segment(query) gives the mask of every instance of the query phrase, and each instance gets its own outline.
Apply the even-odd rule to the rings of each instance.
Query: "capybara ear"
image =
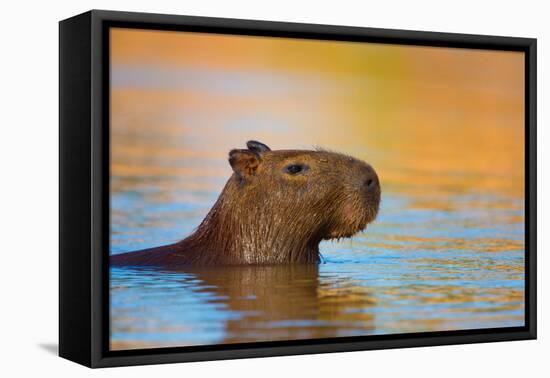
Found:
[[[260,142],[253,140],[251,140],[246,143],[248,149],[257,153],[260,154],[271,150],[268,146]]]
[[[235,149],[230,151],[229,156],[229,162],[234,172],[241,177],[251,176],[255,174],[261,162],[261,158],[256,152],[248,150],[239,149]]]

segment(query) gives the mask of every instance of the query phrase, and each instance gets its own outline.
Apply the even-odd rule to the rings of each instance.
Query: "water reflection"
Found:
[[[152,339],[150,332],[171,334],[160,345],[177,345],[185,345],[184,338],[189,337],[189,343],[196,344],[198,339],[206,343],[229,343],[274,340],[283,340],[321,338],[371,333],[374,328],[374,313],[366,311],[376,303],[369,290],[340,275],[337,279],[320,279],[318,265],[295,265],[287,266],[187,268],[180,270],[146,269],[113,269],[113,340],[112,349],[152,345],[159,346],[159,340]],[[132,299],[140,301],[142,307],[139,312],[130,312],[124,303],[131,305]],[[162,326],[157,325],[160,304],[164,318],[169,317],[170,325]],[[222,314],[212,317],[212,309],[218,309]]]
[[[343,248],[328,244],[324,249],[328,256],[322,265],[187,268],[179,270],[115,268],[111,268],[111,349],[122,349],[224,343],[321,338],[331,337],[513,326],[523,325],[523,288],[519,283],[523,280],[522,261],[510,254],[508,258],[484,256],[464,251],[453,256],[418,251],[408,256],[386,249],[371,248],[366,252],[361,245],[351,254]]]

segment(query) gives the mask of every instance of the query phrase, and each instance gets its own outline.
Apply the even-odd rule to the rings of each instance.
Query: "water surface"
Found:
[[[114,349],[312,338],[518,326],[524,322],[524,256],[523,231],[515,220],[522,218],[521,202],[495,197],[455,196],[452,200],[465,208],[452,210],[415,209],[410,198],[386,193],[379,219],[351,241],[321,243],[323,262],[318,266],[223,267],[180,270],[111,268],[111,305],[112,345]],[[113,196],[113,217],[133,219],[130,227],[114,227],[113,246],[115,252],[161,244],[165,240],[176,239],[186,231],[175,219],[188,218],[190,230],[199,220],[201,212],[190,206],[175,207],[153,202],[155,191],[144,191],[142,195],[124,192]],[[144,214],[162,214],[164,221],[156,224]],[[476,209],[481,204],[493,210]]]
[[[327,45],[312,41],[231,37],[121,30],[112,34],[111,111],[111,254],[177,242],[191,233],[211,208],[231,172],[226,155],[231,148],[243,148],[248,139],[257,139],[276,149],[325,147],[364,159],[376,168],[382,184],[382,202],[377,220],[352,239],[321,243],[322,263],[317,266],[224,267],[181,270],[110,268],[111,349],[123,349],[300,339],[524,326],[524,244],[523,57],[513,52],[335,43]]]

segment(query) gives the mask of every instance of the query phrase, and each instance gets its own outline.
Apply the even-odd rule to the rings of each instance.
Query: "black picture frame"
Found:
[[[60,202],[59,248],[59,356],[90,367],[101,367],[288,355],[485,342],[536,339],[536,74],[536,39],[523,38],[381,29],[230,19],[93,10],[60,22],[59,27],[59,136]],[[520,51],[525,53],[525,213],[526,246],[525,327],[435,332],[309,340],[286,341],[114,351],[108,351],[109,331],[108,251],[109,243],[109,91],[108,29],[115,26],[122,27],[245,35],[385,43],[413,45]]]

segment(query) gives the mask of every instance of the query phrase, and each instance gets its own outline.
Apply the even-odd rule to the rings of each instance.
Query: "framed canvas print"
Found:
[[[60,22],[60,356],[91,367],[161,363],[527,339],[536,338],[536,39],[102,11],[91,11]]]

